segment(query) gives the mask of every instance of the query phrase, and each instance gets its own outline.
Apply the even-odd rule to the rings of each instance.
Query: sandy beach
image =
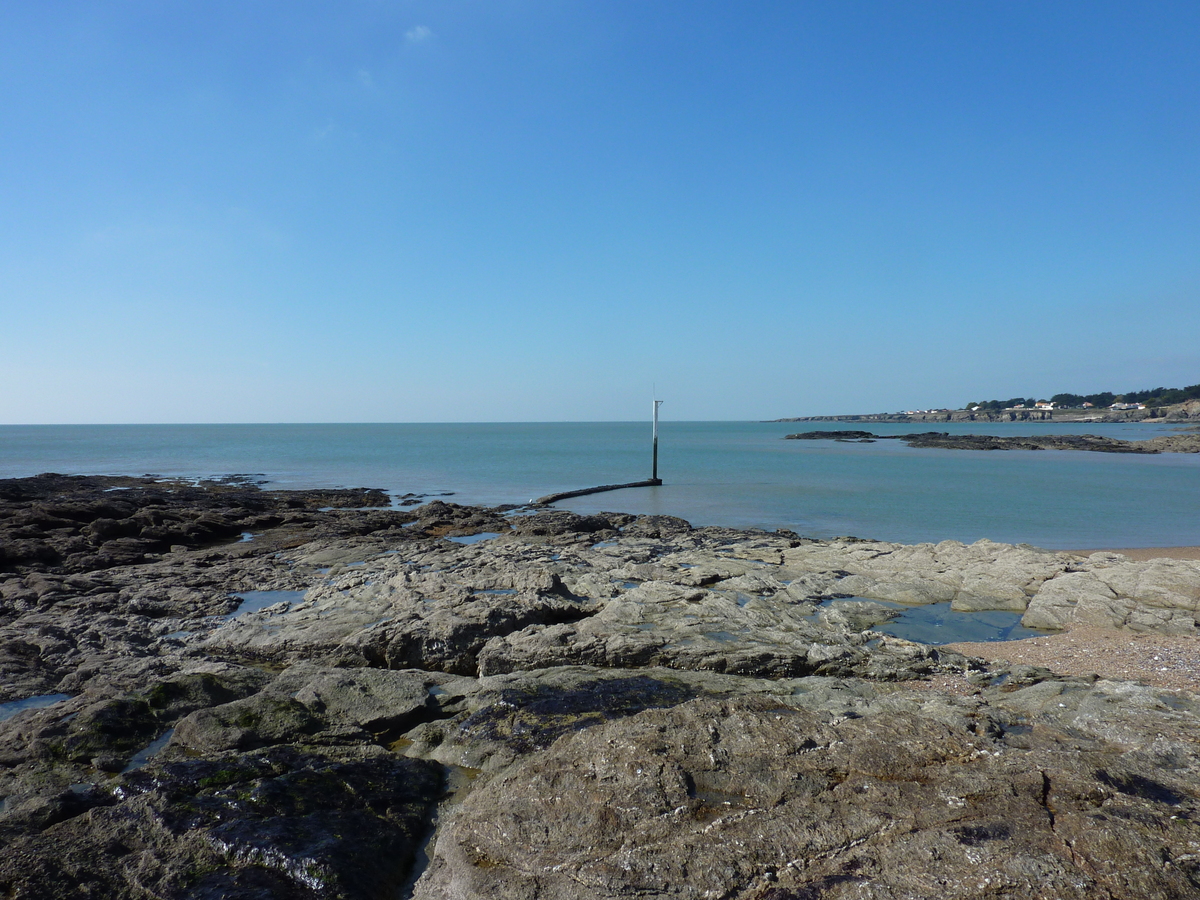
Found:
[[[1061,675],[1093,675],[1112,680],[1130,680],[1164,688],[1196,690],[1200,687],[1200,637],[1189,635],[1169,635],[1090,627],[1078,627],[1063,633],[1017,641],[986,643],[949,643],[946,648],[966,655],[989,660],[1046,667]]]

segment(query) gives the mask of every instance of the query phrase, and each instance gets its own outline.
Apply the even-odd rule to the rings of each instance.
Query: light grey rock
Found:
[[[952,600],[952,609],[965,612],[988,610],[1002,610],[1022,612],[1028,607],[1030,582],[1022,583],[1020,579],[1007,579],[987,573],[975,573],[964,576],[963,583]]]
[[[936,544],[903,545],[884,542],[856,541],[833,541],[826,544],[806,544],[783,551],[784,569],[839,571],[847,573],[840,583],[841,592],[872,599],[913,604],[952,602],[954,610],[973,611],[989,609],[1023,611],[1041,585],[1067,569],[1071,557],[1030,548],[983,541],[968,545],[950,540]]]
[[[848,593],[854,593],[843,590],[842,586],[843,578],[833,573],[805,573],[789,580],[785,589],[786,595],[793,600],[801,602],[809,600],[838,596]]]
[[[254,749],[260,747],[306,741],[342,743],[369,740],[372,734],[395,734],[436,713],[441,705],[436,697],[475,692],[474,680],[417,671],[399,671],[371,668],[341,669],[306,662],[289,667],[253,696],[201,709],[180,720],[170,741],[171,748],[193,752]]]
[[[905,581],[893,580],[880,580],[868,575],[851,575],[841,579],[837,586],[840,593],[847,594],[868,599],[916,605],[924,605],[942,602],[957,601],[959,591],[952,585],[944,582],[917,579]]]
[[[1078,571],[1062,574],[1043,584],[1031,601],[1023,621],[1028,627],[1063,628],[1075,624],[1179,634],[1195,634],[1200,617],[1200,566],[1189,561],[1167,560],[1134,561],[1114,554],[1092,554]]]
[[[614,596],[618,593],[619,589],[612,579],[608,571],[600,572],[587,571],[580,575],[573,574],[564,576],[564,582],[566,586],[573,594],[595,600],[605,600]]]
[[[870,601],[834,600],[829,605],[822,607],[819,614],[821,622],[833,627],[839,627],[854,631],[864,631],[875,625],[890,621],[901,614],[901,610]]]
[[[968,546],[951,540],[936,544],[903,545],[868,541],[833,541],[826,543],[808,543],[782,551],[784,561],[777,577],[797,579],[842,573],[836,589],[846,595],[907,604],[924,604],[950,601],[956,611],[1006,610],[1025,613],[1023,625],[1052,630],[1082,624],[1176,633],[1194,633],[1200,624],[1200,564],[1181,560],[1132,561],[1118,554],[1096,553],[1082,561],[1069,554],[981,541]]]
[[[740,575],[713,583],[711,587],[716,590],[729,591],[754,595],[773,595],[786,589],[786,585],[770,575],[755,573],[745,573]]]
[[[1142,562],[1129,561],[1123,564],[1096,568],[1093,573],[1118,596],[1130,598],[1138,605],[1196,613],[1200,608],[1200,564],[1191,561],[1167,559],[1156,559]]]
[[[1044,584],[1030,602],[1029,606],[1022,618],[1022,624],[1027,627],[1041,629],[1062,629],[1073,622],[1077,604],[1085,601],[1094,608],[1101,609],[1116,601],[1116,594],[1092,572],[1070,572],[1059,576]],[[1124,622],[1124,616],[1117,618],[1106,618],[1097,623],[1111,627],[1120,627]]]

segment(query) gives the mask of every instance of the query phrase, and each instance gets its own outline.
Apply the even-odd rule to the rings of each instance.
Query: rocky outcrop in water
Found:
[[[14,897],[317,898],[722,897],[764,900],[816,897],[1195,897],[1200,890],[1200,699],[1193,693],[991,664],[872,630],[904,606],[942,602],[960,610],[1002,610],[1044,628],[1086,624],[1194,635],[1200,613],[1200,565],[1066,554],[989,542],[908,545],[693,527],[674,517],[471,508],[436,500],[411,510],[364,506],[373,493],[273,494],[249,485],[171,486],[55,477],[0,485],[5,542],[33,541],[51,550],[7,549],[0,573],[0,893]],[[103,537],[93,522],[153,519],[192,537],[154,545],[152,532]],[[271,591],[256,610],[236,614],[242,592]],[[225,530],[187,532],[203,516],[220,516]],[[146,541],[117,563],[108,542]],[[72,525],[33,517],[46,516],[78,510]],[[102,507],[114,493],[133,509]]]
[[[942,432],[928,432],[900,435],[878,435],[871,432],[852,430],[806,432],[786,435],[787,440],[834,440],[842,442],[871,443],[878,440],[900,440],[912,447],[923,448],[977,450],[1067,450],[1118,453],[1155,454],[1166,452],[1200,453],[1200,434],[1165,435],[1140,441],[1130,441],[1101,436],[1084,434],[1023,436],[959,435]]]

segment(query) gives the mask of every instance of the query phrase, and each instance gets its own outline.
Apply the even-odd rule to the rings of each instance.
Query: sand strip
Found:
[[[1086,556],[1099,552],[1122,554],[1134,560],[1142,561],[1159,558],[1167,558],[1200,561],[1200,547],[1190,546],[1178,547],[1108,549],[1074,550],[1062,551],[1082,556]]]
[[[983,643],[954,643],[945,646],[964,655],[995,661],[1042,666],[1062,675],[1097,675],[1105,679],[1137,681],[1161,687],[1200,691],[1200,636],[1145,633],[1094,627],[1077,627],[1064,633],[1016,641]]]

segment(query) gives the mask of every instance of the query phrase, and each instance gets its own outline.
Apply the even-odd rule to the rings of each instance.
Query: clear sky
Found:
[[[0,423],[619,420],[648,417],[654,384],[668,419],[746,419],[956,405],[972,400],[1200,383],[1200,3],[1010,0],[768,2],[621,0],[196,0],[0,0]]]

